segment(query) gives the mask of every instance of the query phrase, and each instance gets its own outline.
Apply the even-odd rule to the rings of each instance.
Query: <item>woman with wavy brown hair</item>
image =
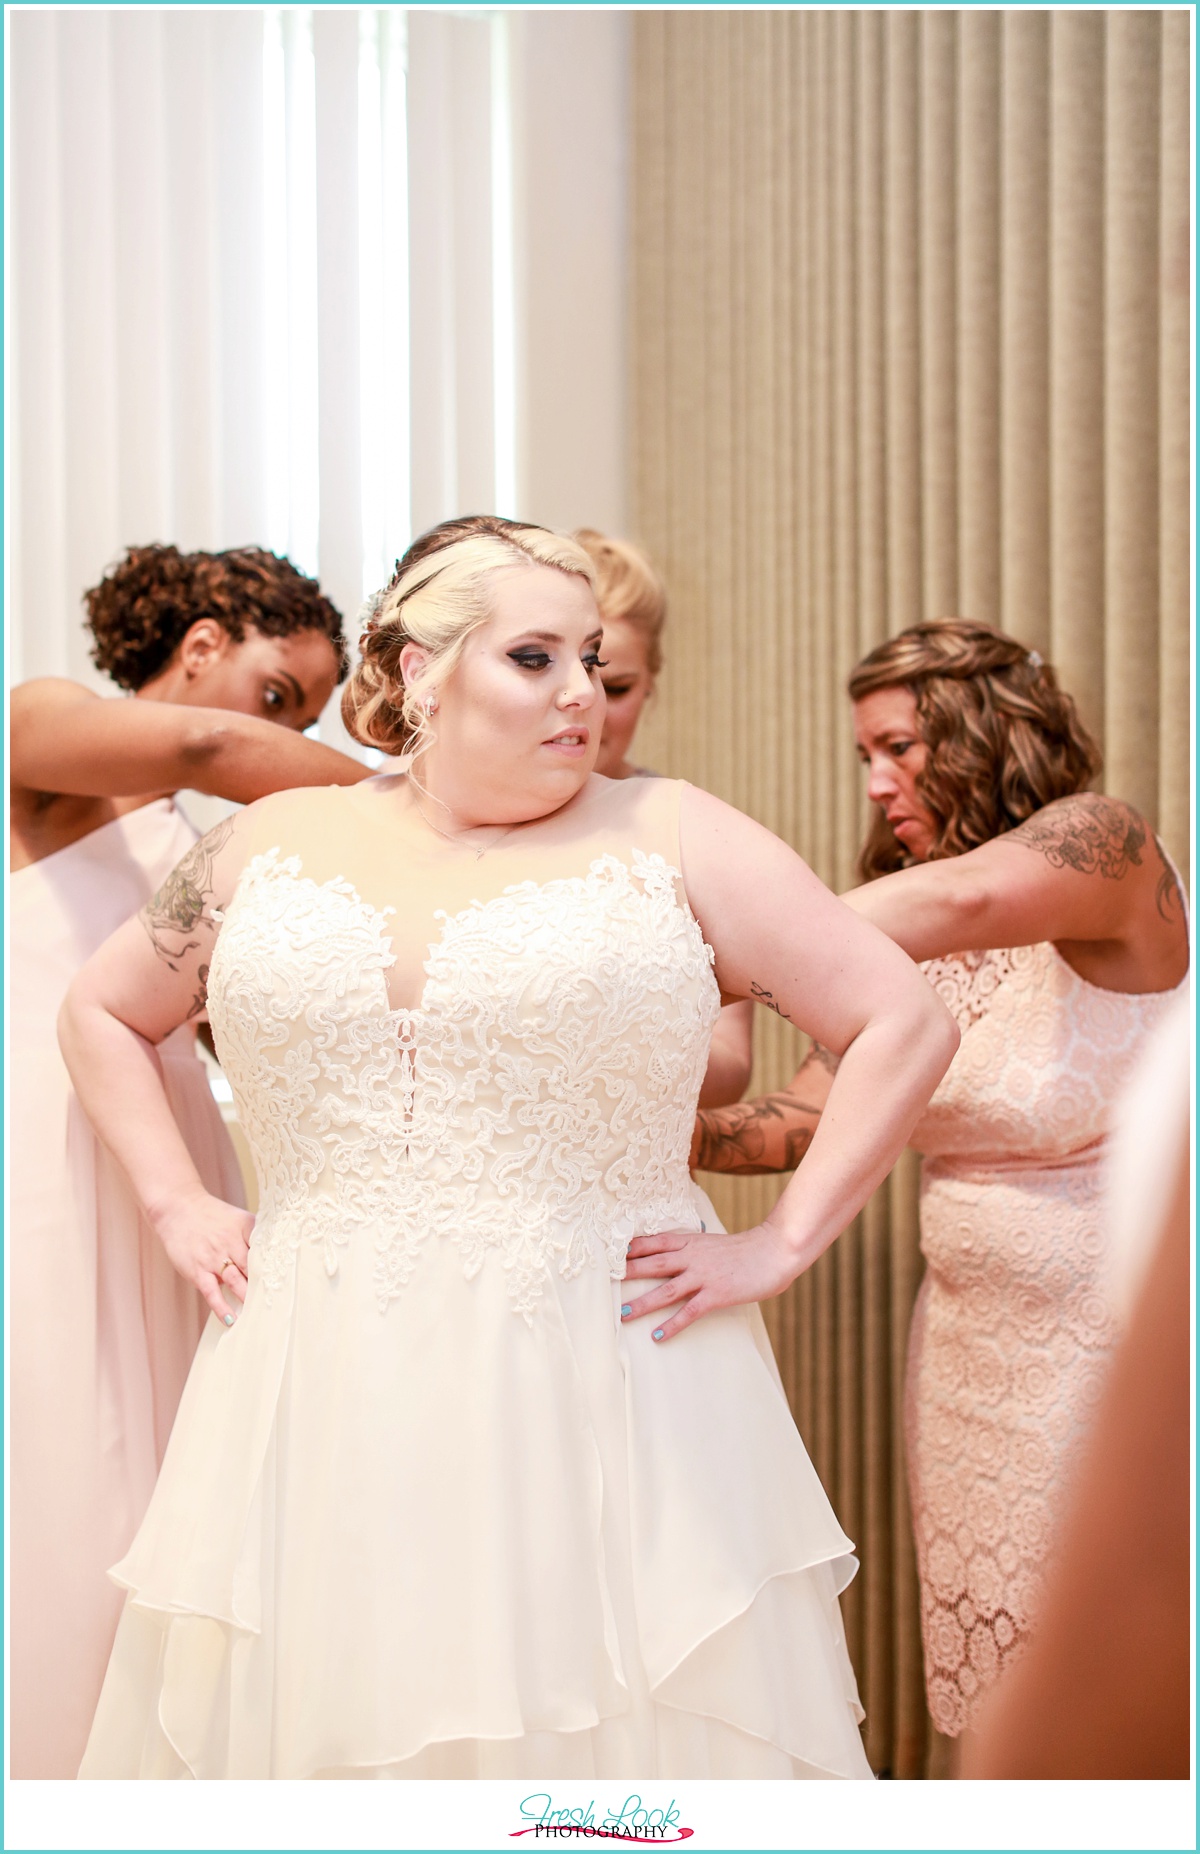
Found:
[[[79,1109],[57,1046],[54,1021],[71,977],[110,932],[135,914],[197,837],[172,797],[182,786],[234,802],[253,800],[286,787],[355,782],[366,772],[355,760],[304,736],[348,666],[339,614],[317,585],[285,560],[256,547],[201,554],[155,544],[133,548],[84,596],[95,661],[131,699],[107,699],[67,678],[38,677],[12,691],[10,741],[12,1152],[8,1238],[10,1261],[11,1672],[12,1774],[24,1778],[69,1778],[78,1767],[120,1608],[105,1569],[125,1550],[145,1509],[201,1328],[204,1305],[172,1268],[155,1234]],[[195,1051],[191,1024],[158,1051],[173,1114],[210,1189],[238,1196],[238,1164]]]
[[[875,812],[859,864],[865,885],[842,898],[916,958],[960,1025],[962,1048],[911,1138],[922,1155],[921,1244],[927,1267],[914,1318],[908,1358],[907,1437],[930,1711],[940,1731],[955,1736],[970,1724],[980,1697],[1026,1641],[1036,1612],[1047,1539],[1102,1383],[1114,1334],[1098,1285],[1102,1260],[1100,1183],[1110,1104],[1147,1034],[1185,983],[1189,959],[1186,913],[1178,878],[1148,824],[1129,804],[1088,790],[1101,765],[1099,752],[1050,666],[1019,642],[984,625],[950,618],[917,625],[872,650],[849,677],[856,738]],[[791,1169],[804,1157],[837,1064],[817,1047],[782,1093],[700,1114],[692,1161],[701,1170],[754,1173]]]

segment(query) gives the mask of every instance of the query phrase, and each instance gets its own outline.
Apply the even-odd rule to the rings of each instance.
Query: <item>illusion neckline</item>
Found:
[[[621,870],[632,884],[637,872],[634,866],[610,850],[591,858],[584,872],[548,878],[545,882],[530,878],[510,883],[486,900],[472,899],[454,913],[442,908],[433,910],[433,921],[441,923],[441,933],[428,943],[421,967],[424,979],[419,1001],[411,1006],[392,1005],[383,971],[379,973],[388,1018],[395,1020],[431,1019],[440,1015],[424,1003],[434,976],[430,969],[433,959],[448,948],[451,934],[470,916],[481,914],[493,906],[524,891],[541,892],[559,887],[580,888],[608,863]],[[396,956],[387,918],[397,910],[389,903],[381,909],[363,895],[355,882],[342,874],[318,879],[304,871],[300,852],[285,852],[275,844],[251,857],[240,873],[223,917],[228,916],[247,877],[267,874],[303,884],[319,892],[340,893],[370,917],[378,937],[386,969],[396,965]],[[674,906],[697,935],[708,956],[711,969],[715,957],[692,910],[673,885],[683,886],[682,872],[659,853],[634,849],[633,854],[652,866],[659,865],[672,880]]]

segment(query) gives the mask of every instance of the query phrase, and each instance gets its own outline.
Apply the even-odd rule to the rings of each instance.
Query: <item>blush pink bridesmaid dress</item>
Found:
[[[11,1775],[16,1778],[74,1778],[83,1753],[122,1602],[106,1572],[127,1550],[147,1506],[206,1312],[198,1295],[177,1275],[156,1237],[138,1213],[125,1177],[94,1135],[70,1087],[56,1039],[56,1015],[71,977],[107,936],[140,908],[195,840],[195,833],[169,798],[130,812],[13,876],[10,887],[10,1192],[8,1214]],[[243,1203],[241,1174],[186,1027],[160,1048],[172,1105],[209,1190]]]
[[[923,1155],[920,1225],[926,1272],[915,1310],[908,1357],[906,1426],[909,1474],[919,1570],[927,1694],[934,1725],[955,1736],[972,1723],[981,1698],[1024,1645],[1035,1619],[1045,1558],[1081,1440],[1089,1428],[1118,1331],[1106,1295],[1106,1156],[1111,1109],[1146,1039],[1188,985],[1149,995],[1104,991],[1076,975],[1050,943],[930,961],[923,968],[963,1032],[959,1053],[914,1132],[912,1143]]]

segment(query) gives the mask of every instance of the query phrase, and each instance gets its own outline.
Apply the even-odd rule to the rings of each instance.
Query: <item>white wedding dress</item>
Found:
[[[679,868],[677,784],[595,780],[580,803],[500,841],[483,861],[441,840],[396,852],[366,822],[365,788],[283,795],[258,808],[257,841],[224,916],[209,975],[209,1016],[258,1170],[260,1194],[246,1307],[231,1330],[209,1320],[145,1525],[114,1576],[129,1591],[82,1777],[869,1777],[837,1600],[855,1561],[794,1428],[757,1307],[717,1312],[659,1346],[650,1319],[621,1324],[623,1252],[634,1233],[698,1225],[704,1210],[686,1170],[693,1113],[719,1003],[710,953],[686,904]]]

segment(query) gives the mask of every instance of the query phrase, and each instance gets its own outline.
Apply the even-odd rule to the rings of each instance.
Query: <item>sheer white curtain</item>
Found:
[[[351,8],[262,10],[84,9],[9,14],[11,667],[15,679],[50,673],[91,679],[79,596],[130,543],[156,539],[212,549],[258,541],[315,573],[349,620],[413,533],[450,514],[491,507],[556,524],[621,525],[625,512],[626,23],[623,15]],[[321,733],[341,738],[332,710]]]

